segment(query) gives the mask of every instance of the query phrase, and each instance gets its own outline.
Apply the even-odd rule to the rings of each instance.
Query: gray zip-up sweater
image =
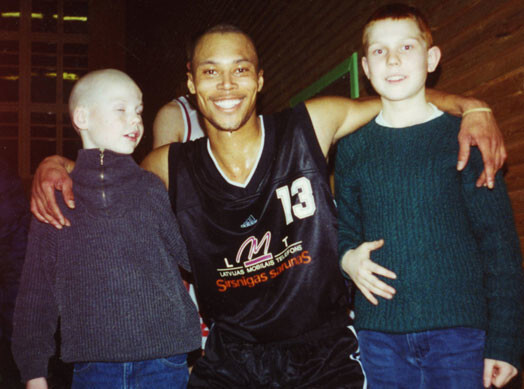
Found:
[[[67,362],[105,361],[121,362],[154,359],[191,351],[200,347],[200,332],[198,314],[181,280],[178,263],[188,270],[189,264],[185,247],[165,189],[158,177],[141,169],[130,156],[94,149],[80,150],[72,175],[76,205],[76,210],[67,209],[57,194],[61,209],[72,224],[60,230],[36,220],[32,220],[26,257],[14,319],[13,352],[23,380],[46,376],[48,361],[55,351],[54,333],[60,316],[62,341],[61,348],[62,359]]]

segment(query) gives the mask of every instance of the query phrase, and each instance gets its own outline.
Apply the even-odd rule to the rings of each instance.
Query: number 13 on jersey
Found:
[[[310,180],[305,177],[300,177],[292,182],[291,186],[288,185],[280,187],[276,189],[276,196],[281,201],[285,217],[286,223],[288,225],[294,221],[293,215],[299,219],[303,219],[313,215],[316,210],[316,206],[311,185]],[[299,201],[292,205],[292,197],[296,197]]]

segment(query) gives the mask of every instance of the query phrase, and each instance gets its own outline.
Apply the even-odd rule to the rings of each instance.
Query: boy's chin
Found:
[[[109,147],[111,148],[107,148],[103,149],[106,151],[110,151],[117,154],[124,155],[131,155],[134,151],[137,148],[113,148]]]
[[[115,153],[123,155],[130,155],[134,152],[135,148],[134,148],[131,150],[113,149],[107,149],[113,151]]]

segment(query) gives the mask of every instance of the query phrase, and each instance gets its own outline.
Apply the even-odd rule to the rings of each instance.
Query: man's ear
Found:
[[[264,82],[263,71],[261,68],[258,73],[258,87],[257,92],[260,92],[262,89]]]
[[[439,63],[441,56],[441,51],[439,47],[438,46],[434,46],[429,49],[428,50],[428,60],[427,71],[430,73],[434,71],[437,67]]]
[[[191,72],[187,72],[187,84],[188,90],[189,90],[191,94],[195,94],[196,92],[195,86],[194,85],[193,76]]]
[[[74,126],[80,130],[87,130],[88,128],[88,111],[86,107],[82,106],[78,106],[74,109],[73,114],[73,122]]]
[[[364,72],[367,78],[369,79],[369,68],[367,60],[367,59],[364,55],[361,60],[361,64]]]

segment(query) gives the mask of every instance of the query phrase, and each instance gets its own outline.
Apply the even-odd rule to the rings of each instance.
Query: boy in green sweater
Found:
[[[425,84],[427,73],[436,70],[441,54],[438,47],[434,46],[427,22],[417,9],[401,4],[391,4],[378,9],[367,22],[363,34],[364,56],[362,60],[363,70],[382,99],[383,108],[379,115],[360,130],[340,141],[336,161],[335,183],[339,215],[339,250],[342,268],[356,284],[355,313],[363,366],[372,388],[415,387],[458,388],[501,387],[516,375],[522,351],[523,313],[523,280],[519,240],[515,230],[511,206],[501,173],[497,174],[494,189],[476,188],[475,179],[483,168],[479,150],[473,150],[470,162],[463,172],[456,171],[457,139],[460,120],[442,112],[426,101]],[[379,305],[376,295],[385,298]],[[389,278],[387,284],[378,277]]]

